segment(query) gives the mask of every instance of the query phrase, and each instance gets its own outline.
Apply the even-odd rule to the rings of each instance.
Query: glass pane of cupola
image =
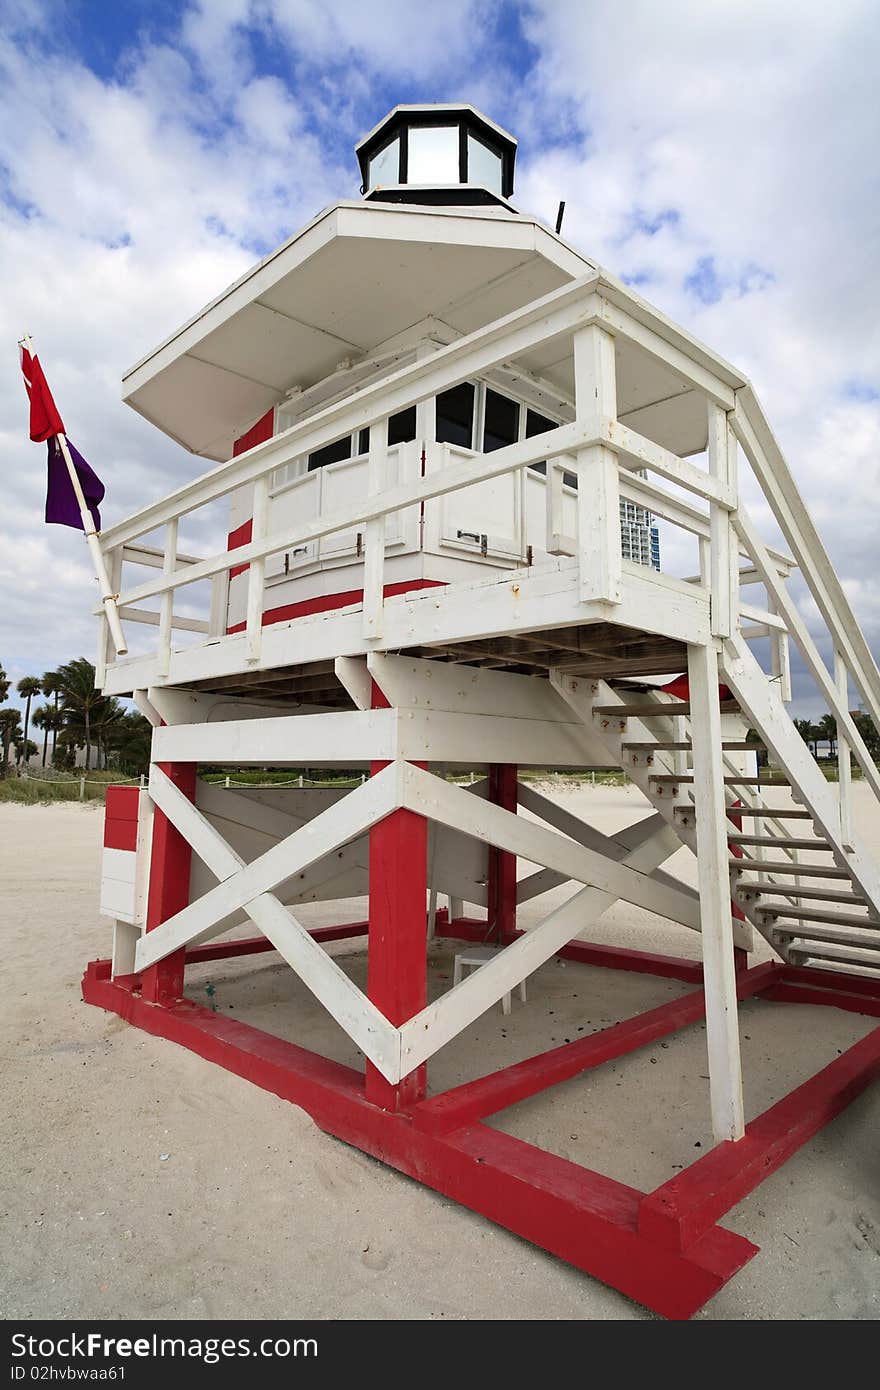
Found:
[[[502,163],[501,156],[494,152],[471,134],[468,134],[468,162],[467,183],[482,185],[499,194],[502,194]]]
[[[374,156],[369,162],[369,185],[371,189],[380,185],[395,184],[399,183],[399,163],[400,141],[398,136]]]
[[[407,182],[411,184],[442,185],[460,183],[459,156],[459,130],[457,126],[439,126],[421,127],[411,126],[408,131],[408,155]]]

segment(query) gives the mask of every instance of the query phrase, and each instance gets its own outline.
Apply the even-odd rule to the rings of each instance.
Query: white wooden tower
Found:
[[[117,658],[102,608],[98,683],[107,694],[132,695],[154,726],[149,790],[109,797],[102,907],[115,919],[113,961],[90,965],[85,996],[299,1101],[327,1128],[672,1316],[692,1312],[751,1255],[714,1221],[869,1079],[880,1041],[799,1103],[800,1127],[744,1113],[736,1005],[749,994],[880,1012],[880,872],[852,820],[851,758],[874,797],[880,778],[849,711],[853,700],[880,716],[880,675],[749,381],[511,201],[516,140],[471,106],[396,107],[357,147],[364,196],[330,206],[129,371],[125,401],[208,466],[175,491],[101,533],[130,652]],[[493,1111],[700,1016],[705,1011],[715,1149],[671,1190],[644,1195],[580,1168],[577,1193],[551,1154],[530,1169],[511,1139],[478,1123]],[[598,1035],[436,1097],[427,1090],[427,1060],[547,960],[562,951],[585,967],[618,964],[699,982],[686,1010],[633,1020],[624,1042]],[[276,1040],[182,1003],[186,961],[274,948],[365,1054],[361,1077],[294,1048],[280,1062]],[[519,780],[516,769],[625,768],[654,812],[609,838]],[[645,907],[701,937],[702,967],[589,945],[590,928],[615,900]],[[828,784],[788,716],[790,638],[839,725],[839,782]],[[354,927],[308,932],[296,905],[368,894],[368,990],[360,990],[323,946]],[[197,778],[199,765],[362,770],[355,789],[229,789]],[[427,1003],[427,942],[433,933],[499,947],[486,965]],[[517,932],[516,906],[570,880],[575,892],[531,931]],[[694,545],[694,573],[677,576],[658,566],[657,523],[667,546]],[[827,662],[788,585],[795,573],[825,624]],[[661,867],[683,843],[698,856],[698,892]],[[744,504],[750,488],[776,521],[771,545]],[[754,729],[778,773],[762,786],[747,732]],[[755,931],[773,947],[774,961],[748,969]],[[250,920],[258,937],[225,936]],[[517,881],[517,857],[540,867]]]

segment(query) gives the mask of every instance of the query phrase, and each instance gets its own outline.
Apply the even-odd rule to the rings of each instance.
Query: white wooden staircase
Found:
[[[723,712],[742,718],[728,718],[721,744],[727,812],[731,824],[728,838],[732,901],[783,960],[840,972],[880,976],[880,888],[876,863],[848,828],[842,833],[837,800],[754,657],[744,644],[727,644],[721,662],[726,682],[736,680],[740,697],[721,706]],[[568,699],[588,697],[592,725],[609,752],[686,845],[696,853],[696,814],[690,704],[660,691],[620,691],[600,680],[579,682],[575,693],[570,678],[560,677],[553,682],[568,687]],[[745,740],[746,729],[755,728],[776,767],[772,781],[743,768],[743,754],[763,747]],[[755,719],[755,683],[763,685],[767,708]],[[743,696],[754,706],[749,714],[742,705]]]

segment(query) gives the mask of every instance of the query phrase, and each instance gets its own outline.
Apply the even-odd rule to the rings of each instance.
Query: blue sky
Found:
[[[24,328],[33,333],[73,436],[108,484],[107,518],[124,516],[201,466],[120,405],[121,372],[326,204],[358,193],[354,142],[396,102],[469,99],[515,133],[521,142],[515,204],[552,224],[559,199],[566,199],[565,236],[749,373],[765,403],[860,617],[875,643],[880,634],[876,571],[880,422],[880,191],[878,187],[880,12],[869,0],[712,0],[626,0],[448,0],[430,7],[397,0],[78,0],[0,0],[0,313],[8,367],[0,373],[0,438],[12,484],[0,524],[0,661],[15,679],[93,649],[92,584],[80,536],[42,525],[43,458],[28,440],[14,344]]]

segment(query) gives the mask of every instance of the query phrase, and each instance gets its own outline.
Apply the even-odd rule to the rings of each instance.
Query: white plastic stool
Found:
[[[477,946],[455,953],[453,982],[455,986],[461,981],[464,967],[473,967],[478,968],[499,954],[498,950],[492,947]],[[511,992],[509,991],[502,996],[502,1010],[504,1015],[509,1015],[511,1011]],[[524,978],[518,986],[521,1002],[526,1003],[526,982]]]

